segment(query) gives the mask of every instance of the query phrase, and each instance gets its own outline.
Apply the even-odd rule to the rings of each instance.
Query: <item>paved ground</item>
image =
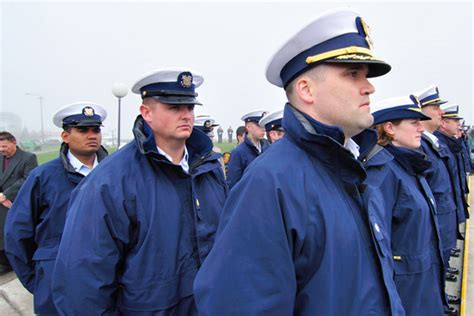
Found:
[[[471,196],[470,200],[471,210],[471,219],[469,223],[469,229],[468,260],[467,283],[466,289],[464,297],[465,301],[465,316],[474,316],[474,219],[473,221],[474,215],[473,211],[474,209],[474,176],[470,176],[470,182]]]
[[[13,315],[20,315],[25,316],[34,315],[32,305],[33,307],[33,298],[31,294],[23,287],[16,277],[13,271],[5,275],[0,276],[0,315],[8,316]]]
[[[0,276],[0,315],[4,316],[17,315],[27,316],[34,315],[33,310],[33,300],[32,295],[20,284],[13,271],[5,275]],[[469,238],[468,261],[467,282],[464,299],[462,303],[465,304],[464,311],[460,316],[474,316],[474,220],[469,223]],[[449,294],[454,295],[461,296],[461,291],[462,273],[458,278],[458,282],[447,282],[447,290]],[[458,267],[462,267],[462,260],[464,252],[464,242],[458,240],[458,246],[462,251],[460,258],[452,258],[450,262],[451,266]],[[470,205],[474,205],[474,177],[471,177],[471,189],[472,191]],[[458,311],[460,306],[453,305]]]

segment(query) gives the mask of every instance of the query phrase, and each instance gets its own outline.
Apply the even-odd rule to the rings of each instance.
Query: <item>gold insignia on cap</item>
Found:
[[[355,60],[357,56],[364,55],[364,57],[358,57],[360,59],[364,58],[365,59],[375,59],[375,57],[369,49],[361,47],[355,46],[347,47],[330,51],[312,56],[308,56],[306,59],[306,63],[309,64],[321,61],[326,59],[335,58],[343,59],[344,55],[351,55]],[[366,58],[365,56],[370,56]]]
[[[334,59],[341,60],[347,59],[358,60],[372,60],[376,59],[372,56],[355,54],[347,54],[345,55],[341,55],[334,58]]]
[[[87,106],[83,108],[83,111],[82,111],[85,116],[93,116],[94,114],[94,109],[92,107],[88,106]]]
[[[416,105],[421,108],[421,103],[418,97],[414,95],[412,95],[412,96],[414,100]]]
[[[143,91],[142,94],[142,96],[146,96],[147,92],[148,91]]]
[[[366,35],[365,39],[370,49],[374,48],[373,47],[373,42],[370,36],[371,30],[370,28],[365,21],[361,18],[360,19],[361,24],[365,35]]]
[[[184,88],[188,88],[191,87],[193,79],[192,75],[183,75],[180,82],[181,84]]]
[[[204,127],[206,128],[210,128],[211,126],[212,125],[210,120],[206,120],[204,123]]]

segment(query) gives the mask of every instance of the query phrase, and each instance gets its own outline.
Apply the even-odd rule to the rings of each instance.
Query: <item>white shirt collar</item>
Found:
[[[184,172],[189,173],[189,169],[188,158],[189,158],[187,148],[185,145],[184,150],[184,154],[182,159],[179,164],[182,168]],[[173,162],[171,156],[169,155],[165,152],[159,147],[157,145],[157,149],[160,154],[164,156],[171,162]]]
[[[425,130],[424,132],[423,130],[423,134],[431,140],[431,142],[435,143],[437,147],[438,145],[439,147],[439,141],[437,137],[433,134]]]
[[[84,164],[72,154],[70,150],[68,150],[67,154],[67,158],[74,169],[77,172],[85,176],[87,176],[92,170],[94,168],[98,165],[97,154],[95,157],[92,168],[90,168],[86,165]]]
[[[347,149],[353,154],[356,159],[359,157],[360,153],[359,148],[360,150],[360,147],[356,142],[351,139],[353,138],[349,138],[344,146]]]

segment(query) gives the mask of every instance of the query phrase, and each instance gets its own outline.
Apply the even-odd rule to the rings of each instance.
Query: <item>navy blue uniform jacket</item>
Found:
[[[422,149],[432,163],[425,172],[425,177],[433,193],[437,207],[436,208],[436,214],[445,263],[448,267],[450,257],[451,249],[456,246],[458,230],[458,222],[456,200],[456,187],[457,179],[453,173],[448,170],[450,156],[445,145],[442,142],[437,145],[433,143],[426,136],[422,136]]]
[[[384,224],[390,241],[394,267],[394,279],[405,310],[407,315],[444,315],[444,266],[437,224],[436,211],[436,203],[429,186],[423,175],[431,163],[425,155],[419,152],[405,148],[393,146],[389,144],[365,165],[368,175],[367,182],[369,186],[377,189],[382,198],[383,203],[371,203],[372,207],[385,217]]]
[[[248,136],[244,136],[244,141],[235,148],[231,153],[230,159],[228,164],[227,179],[227,183],[230,189],[240,180],[244,172],[250,163],[257,157],[261,154],[256,147],[251,141]],[[268,149],[269,145],[267,140],[263,139],[260,142],[262,153]]]
[[[22,187],[13,206],[8,214],[6,226],[6,252],[12,266],[20,281],[28,291],[34,294],[34,310],[36,314],[57,314],[53,303],[51,287],[51,278],[65,221],[68,203],[73,190],[84,177],[82,174],[76,172],[66,157],[68,149],[67,144],[62,143],[59,157],[33,170]],[[101,161],[106,157],[107,153],[103,147],[98,152],[98,160]]]
[[[192,286],[195,275],[213,245],[214,238],[227,190],[222,169],[218,159],[221,155],[212,152],[212,143],[204,133],[194,129],[186,144],[189,155],[190,174],[185,173],[180,165],[174,165],[158,153],[152,131],[139,115],[134,126],[135,142],[130,143],[103,162],[78,186],[70,204],[53,278],[53,300],[62,315],[196,315]]]
[[[467,136],[465,136],[461,139],[460,139],[462,146],[462,155],[465,166],[465,170],[468,174],[469,173],[473,170],[472,169],[470,157],[470,151],[469,144]]]
[[[458,208],[458,217],[460,223],[464,222],[469,216],[469,210],[468,212],[469,205],[466,196],[467,191],[468,193],[467,178],[464,161],[462,155],[462,145],[460,140],[450,137],[439,131],[435,131],[434,135],[438,137],[439,141],[445,144],[448,149],[449,154],[452,156],[452,162],[450,166],[451,169],[456,178],[459,185],[459,193],[458,193],[460,200]]]
[[[231,192],[225,205],[215,245],[197,276],[194,285],[196,302],[201,315],[375,315],[404,314],[393,280],[393,272],[387,265],[387,246],[382,239],[380,219],[367,213],[358,189],[366,175],[362,165],[342,145],[345,137],[339,128],[323,125],[287,104],[284,111],[283,126],[287,134],[252,163],[242,178]]]

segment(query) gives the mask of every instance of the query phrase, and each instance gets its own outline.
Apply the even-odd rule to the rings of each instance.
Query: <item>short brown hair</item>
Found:
[[[386,146],[388,144],[392,141],[393,141],[393,136],[386,133],[384,129],[384,124],[386,123],[381,123],[383,124],[376,125],[377,134],[378,134],[377,144],[382,146]],[[401,122],[401,120],[399,120],[391,122],[393,125],[398,126]]]
[[[1,133],[0,131],[0,141],[6,140],[11,142],[15,142],[16,140],[16,139],[13,134],[10,134],[12,133],[6,131],[2,131]]]

